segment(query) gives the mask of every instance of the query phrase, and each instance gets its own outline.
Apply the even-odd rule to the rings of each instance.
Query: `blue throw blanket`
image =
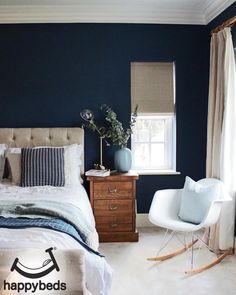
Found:
[[[28,228],[33,227],[46,228],[65,233],[69,235],[79,242],[79,244],[83,246],[86,250],[102,257],[104,257],[103,255],[96,251],[95,251],[88,246],[82,238],[80,233],[79,232],[75,227],[68,223],[58,218],[45,219],[41,218],[26,218],[22,217],[18,218],[8,218],[0,217],[0,227],[7,228]]]
[[[68,203],[64,204],[54,201],[38,200],[34,202],[22,201],[12,201],[0,201],[0,227],[15,228],[40,227],[47,228],[66,233],[76,239],[83,247],[92,252],[101,256],[103,256],[89,247],[90,241],[96,232],[96,231],[87,221],[80,209]]]

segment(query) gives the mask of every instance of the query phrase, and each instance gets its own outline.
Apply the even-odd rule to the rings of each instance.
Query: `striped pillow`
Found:
[[[38,149],[30,148],[22,148],[21,165],[21,186],[25,187],[28,186],[44,186],[48,185],[53,186],[65,186],[64,159],[64,148],[36,148]]]

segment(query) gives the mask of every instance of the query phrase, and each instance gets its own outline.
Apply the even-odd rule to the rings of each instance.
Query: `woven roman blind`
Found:
[[[139,107],[138,109],[140,113],[174,113],[174,63],[170,62],[131,62],[131,99],[132,111],[137,103]]]

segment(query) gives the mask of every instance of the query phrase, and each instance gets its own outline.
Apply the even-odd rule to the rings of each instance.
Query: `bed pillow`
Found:
[[[80,175],[81,173],[80,169],[82,152],[83,150],[82,145],[76,144],[72,144],[63,147],[65,151],[64,152],[64,157],[65,179],[65,185],[76,185],[83,182]],[[6,151],[6,156],[8,164],[9,177],[14,184],[20,185],[21,181],[21,148],[8,148]],[[45,147],[41,146],[42,147],[36,147],[33,149],[44,148],[61,148],[59,147],[48,147],[50,146]]]
[[[19,148],[8,148],[5,153],[5,156],[7,161],[9,176],[8,176],[14,184],[19,185],[21,180],[21,149]]]
[[[186,176],[184,187],[183,189],[181,199],[180,208],[178,216],[183,220],[189,222],[197,224],[201,223],[203,219],[207,213],[212,202],[214,200],[218,198],[220,193],[220,189],[218,184],[214,184],[209,186],[204,186],[194,181],[190,177]]]
[[[65,152],[65,185],[77,185],[78,183],[82,183],[83,181],[81,177],[81,172],[80,168],[81,162],[81,157],[83,149],[82,150],[82,145],[75,144],[71,144],[73,145],[64,146]]]
[[[21,151],[21,186],[25,187],[26,186],[64,186],[65,182],[64,165],[64,148],[40,148],[36,149],[32,148],[23,148]]]
[[[4,172],[5,162],[5,151],[7,147],[7,145],[5,144],[0,144],[0,181],[2,181],[3,176]]]
[[[73,144],[69,145],[63,146],[65,153],[64,151],[65,167],[65,186],[76,185],[83,182],[81,175],[80,164],[81,166],[81,157],[83,150],[82,145],[76,144]],[[46,148],[60,148],[58,147],[49,147],[49,146]],[[40,148],[44,148],[42,147],[35,147],[35,149]]]

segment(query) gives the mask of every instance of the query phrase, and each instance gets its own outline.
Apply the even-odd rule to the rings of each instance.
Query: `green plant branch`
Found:
[[[138,106],[136,106],[134,111],[131,115],[131,118],[129,126],[125,131],[122,124],[117,118],[117,115],[110,107],[106,105],[102,105],[101,108],[105,113],[105,120],[110,123],[107,132],[107,137],[113,144],[118,146],[121,148],[127,147],[127,144],[131,134],[133,133],[132,129],[134,126],[136,121],[137,113]]]
[[[121,122],[118,120],[117,115],[113,110],[113,109],[105,104],[101,106],[101,110],[105,113],[105,121],[107,122],[107,126],[105,128],[104,126],[98,127],[97,123],[92,119],[89,121],[87,125],[82,125],[88,128],[94,132],[98,132],[99,136],[103,138],[107,145],[111,145],[109,143],[119,146],[121,148],[127,147],[127,144],[130,137],[133,132],[133,128],[136,122],[138,106],[136,106],[134,111],[131,115],[131,118],[129,123],[129,127],[125,130]]]

